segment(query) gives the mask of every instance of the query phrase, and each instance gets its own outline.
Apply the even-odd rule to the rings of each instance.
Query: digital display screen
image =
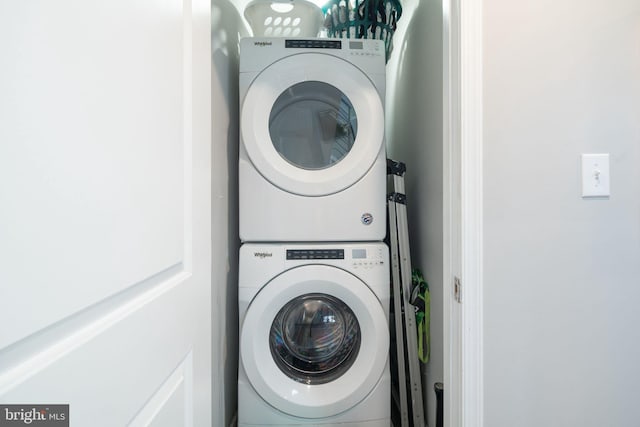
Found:
[[[349,41],[349,48],[352,49],[363,49],[363,42],[361,41]]]
[[[366,257],[366,249],[352,249],[352,259],[365,259]]]

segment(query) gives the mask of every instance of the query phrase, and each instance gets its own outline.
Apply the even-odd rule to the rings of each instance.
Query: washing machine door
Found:
[[[367,285],[352,274],[333,266],[308,265],[286,271],[265,285],[250,304],[241,328],[240,343],[241,360],[251,385],[264,400],[277,409],[290,415],[307,418],[322,418],[336,415],[353,407],[370,393],[381,377],[387,363],[389,340],[387,319],[380,302]]]
[[[318,53],[304,53],[286,57],[274,63],[261,72],[250,85],[241,106],[241,139],[248,156],[259,173],[274,185],[288,192],[306,196],[320,196],[336,193],[352,185],[365,175],[376,159],[384,143],[384,114],[381,100],[373,83],[359,68],[344,60],[330,55]]]

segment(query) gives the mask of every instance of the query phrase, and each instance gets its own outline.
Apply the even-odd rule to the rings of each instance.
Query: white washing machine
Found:
[[[384,128],[385,64],[384,42],[377,40],[296,39],[278,38],[245,38],[241,40],[240,61],[240,116],[239,187],[240,239],[247,242],[284,241],[381,241],[385,235],[386,162]]]
[[[382,243],[331,244],[248,244],[241,246],[239,281],[240,355],[238,381],[238,426],[327,426],[390,427],[391,389],[389,367],[389,259],[387,247]]]

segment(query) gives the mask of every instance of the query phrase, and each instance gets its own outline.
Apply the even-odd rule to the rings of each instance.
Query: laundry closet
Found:
[[[442,251],[443,239],[443,96],[442,3],[437,1],[408,1],[402,3],[403,11],[393,38],[393,48],[386,67],[385,130],[387,157],[407,163],[406,181],[412,256],[412,264],[422,270],[431,290],[431,339],[430,360],[423,368],[422,382],[426,417],[430,425],[435,426],[436,404],[434,384],[443,381],[442,307],[443,257]],[[238,362],[237,297],[238,251],[240,243],[238,239],[238,173],[237,166],[239,133],[238,100],[239,54],[240,39],[251,35],[250,27],[243,17],[243,11],[248,1],[214,0],[212,4],[213,123],[214,199],[220,202],[214,206],[214,235],[223,236],[214,247],[214,282],[225,286],[220,292],[225,302],[225,316],[218,318],[224,324],[218,329],[226,332],[219,340],[225,350],[222,370],[225,375],[223,401],[221,405],[226,423],[232,422],[237,406],[237,390],[236,371]]]
[[[442,143],[449,139],[466,141],[456,156],[464,158],[462,187],[448,189],[453,198],[474,206],[462,211],[478,222],[463,223],[478,239],[465,256],[479,256],[472,265],[479,280],[470,285],[470,274],[462,277],[462,306],[475,306],[480,314],[466,325],[467,331],[479,328],[463,350],[472,360],[465,373],[472,376],[462,403],[467,425],[504,426],[570,426],[633,425],[637,421],[638,340],[629,334],[640,320],[637,309],[640,245],[640,180],[638,175],[640,122],[639,62],[637,48],[640,13],[637,0],[616,0],[612,2],[520,2],[493,0],[461,2],[467,9],[461,33],[452,35],[462,39],[443,47],[444,23],[451,14],[439,1],[403,2],[404,12],[394,36],[394,51],[387,65],[386,134],[389,157],[407,162],[407,191],[413,265],[422,269],[431,288],[431,359],[426,367],[423,386],[430,427],[435,425],[434,381],[442,381],[449,360],[443,360],[443,349],[459,338],[453,335],[460,325],[447,324],[452,335],[443,337],[443,303],[452,294],[453,280],[443,270],[448,254],[442,253],[446,216],[455,214],[447,198],[448,150],[460,149]],[[247,34],[240,15],[244,5],[214,2],[213,61],[219,89],[235,94],[236,38]],[[581,154],[610,153],[611,196],[588,198],[581,193]],[[456,77],[452,89],[464,95],[465,122],[449,129],[443,127],[443,113],[462,114],[443,97],[443,75]],[[233,160],[236,123],[232,114],[225,116],[217,137],[222,156]],[[451,63],[443,60],[443,48],[453,47],[452,60],[463,58],[469,74],[456,75]],[[225,410],[234,411],[234,374],[227,373]],[[468,187],[481,186],[481,193],[465,199]],[[227,348],[235,348],[235,331],[227,337]],[[228,295],[228,312],[233,312],[234,296]],[[222,279],[231,295],[235,292],[231,284]],[[230,112],[238,108],[231,95]],[[233,266],[235,254],[232,249],[228,256]],[[236,363],[229,354],[227,367]],[[464,421],[451,419],[455,426]]]
[[[0,49],[3,63],[0,96],[0,402],[0,416],[21,417],[50,409],[39,404],[58,403],[76,426],[187,425],[227,427],[235,418],[238,363],[238,46],[248,31],[242,17],[243,3],[224,0],[118,0],[95,2],[33,0],[3,3],[0,9]],[[445,421],[454,425],[498,427],[635,426],[640,416],[638,401],[640,297],[640,119],[639,1],[528,1],[496,0],[448,2],[406,0],[394,39],[394,51],[387,65],[386,136],[389,157],[405,162],[413,263],[423,271],[431,290],[431,357],[422,380],[430,427],[434,427],[434,382],[444,381],[445,393],[465,392],[445,402]],[[458,304],[451,269],[443,271],[456,247],[442,252],[443,242],[456,240],[467,247]],[[605,154],[611,167],[581,175],[581,154]],[[610,171],[610,196],[583,197],[581,183],[602,180]],[[452,12],[446,4],[464,6],[459,28],[447,28]],[[464,325],[448,323],[447,310],[471,314]],[[465,362],[442,353],[462,342]],[[465,119],[445,127],[443,113]],[[464,180],[452,189],[448,178],[456,172]],[[446,377],[464,371],[464,383]],[[445,96],[448,76],[455,96]],[[455,226],[463,227],[462,237],[449,232]],[[452,172],[452,158],[465,163]],[[451,207],[456,200],[465,207],[460,212]],[[464,95],[460,106],[450,103]]]

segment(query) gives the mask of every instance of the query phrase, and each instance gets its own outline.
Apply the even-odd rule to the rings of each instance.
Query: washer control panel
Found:
[[[344,249],[286,249],[286,260],[321,260],[323,259],[340,260],[344,259],[345,255]]]
[[[382,265],[384,265],[384,254],[382,248],[374,249],[357,248],[353,248],[349,250],[350,254],[350,264],[354,269],[363,268],[365,269],[372,268]]]
[[[355,269],[361,268],[366,269],[373,268],[379,266],[384,265],[384,252],[382,248],[376,248],[355,247],[346,249],[334,249],[330,248],[316,249],[307,249],[303,248],[297,249],[286,249],[286,261],[330,260],[336,260],[343,261]]]

